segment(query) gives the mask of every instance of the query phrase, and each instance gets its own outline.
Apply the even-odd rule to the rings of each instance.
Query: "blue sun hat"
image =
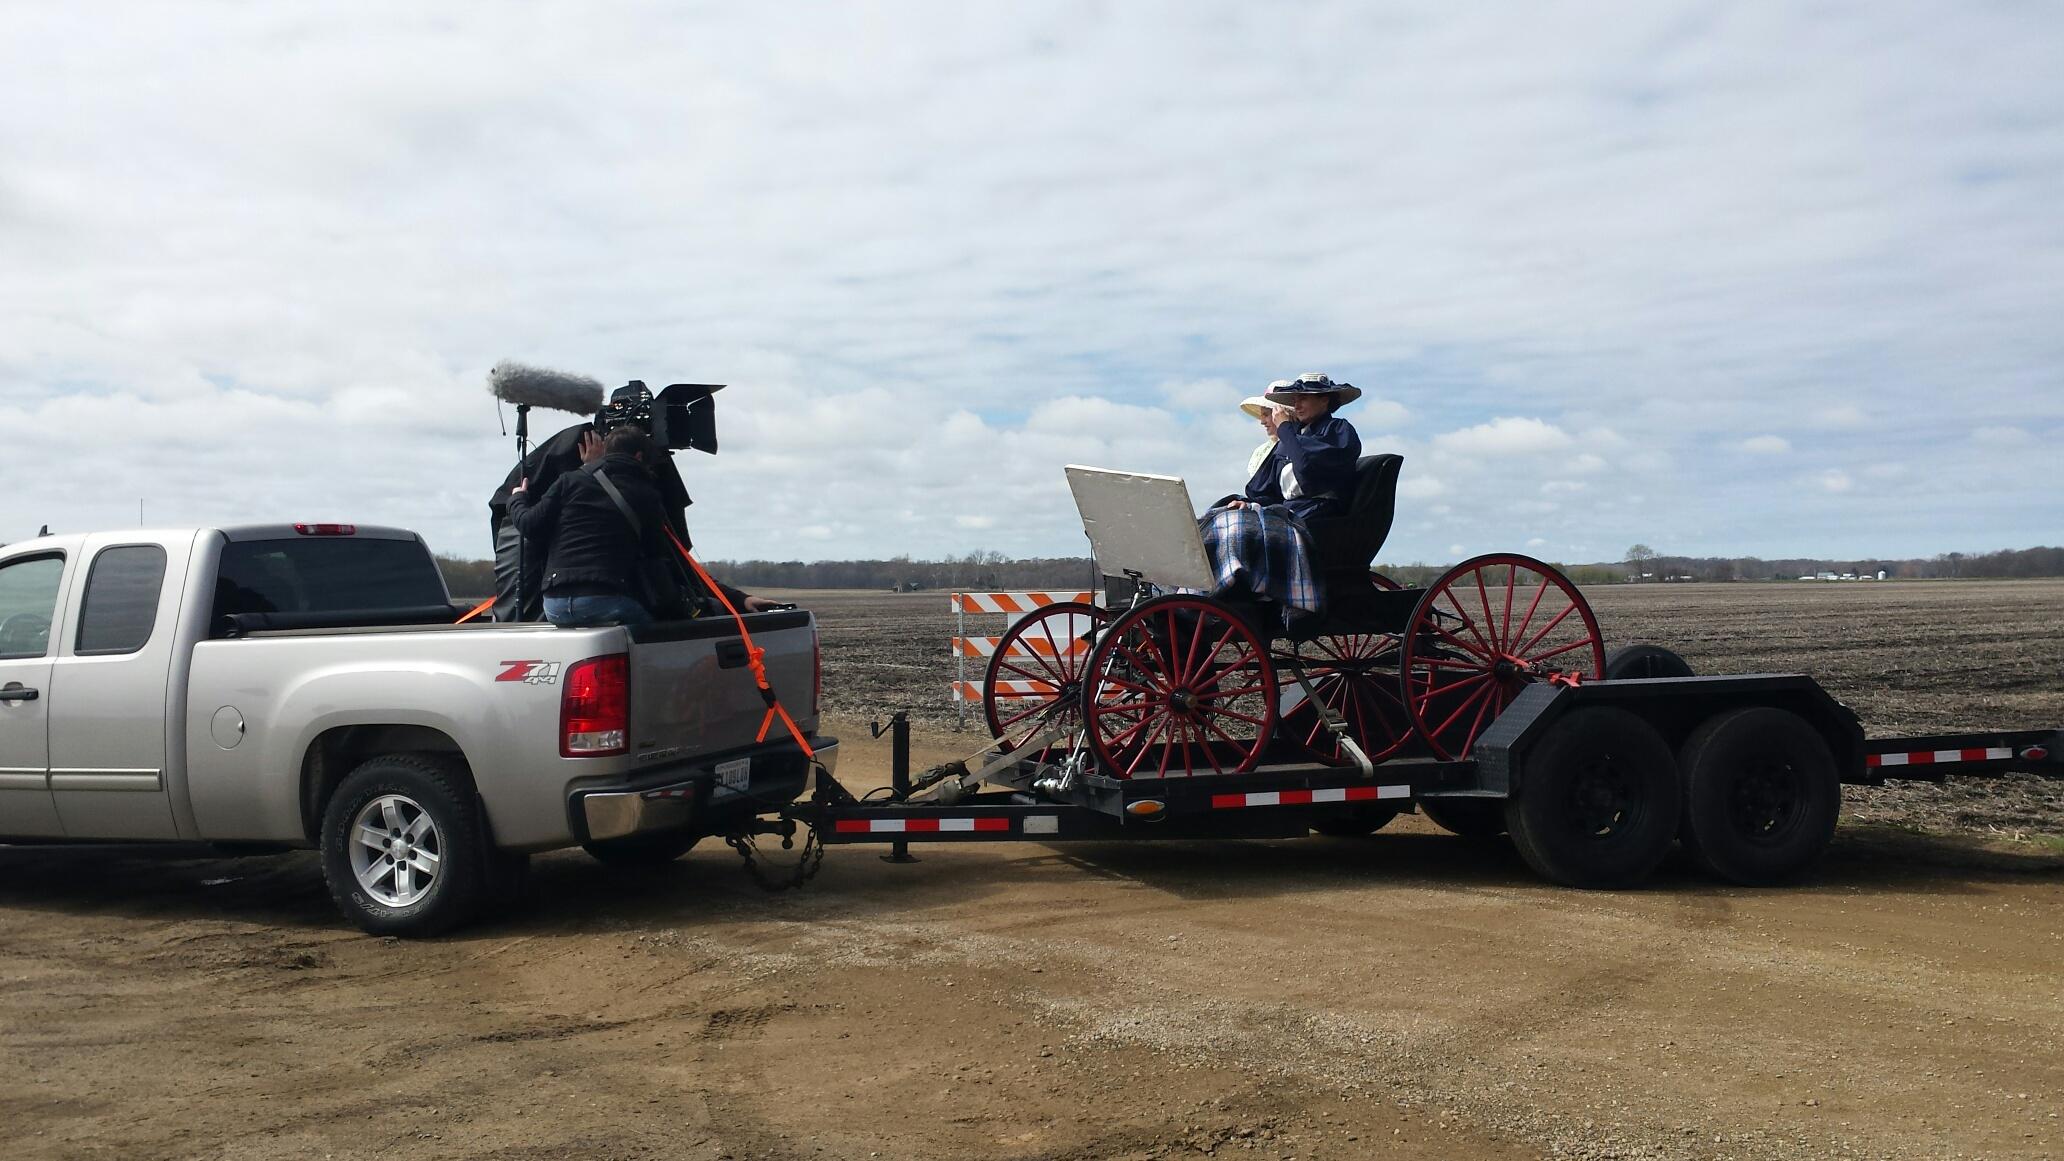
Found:
[[[1334,396],[1333,408],[1337,409],[1359,398],[1363,392],[1352,384],[1337,383],[1324,373],[1310,372],[1288,381],[1280,380],[1272,384],[1264,396],[1268,401],[1286,405],[1299,396],[1327,394]]]

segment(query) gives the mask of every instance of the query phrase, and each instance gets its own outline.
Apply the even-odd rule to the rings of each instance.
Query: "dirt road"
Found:
[[[572,853],[538,860],[535,898],[522,913],[438,943],[371,940],[338,925],[311,856],[166,860],[110,850],[0,850],[0,1111],[15,1158],[602,1157],[758,1158],[2053,1157],[2064,1152],[2064,857],[2012,850],[1980,860],[1932,838],[1850,829],[1809,884],[1776,892],[1720,888],[1673,867],[1639,893],[1578,893],[1541,885],[1506,847],[1453,840],[1408,817],[1371,839],[1146,846],[919,848],[920,864],[893,867],[860,848],[835,848],[816,883],[790,896],[763,896],[724,848],[701,848],[664,875],[623,877]]]

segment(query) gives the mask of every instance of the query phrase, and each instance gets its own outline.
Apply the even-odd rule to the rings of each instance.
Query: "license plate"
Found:
[[[743,791],[747,789],[750,781],[751,758],[743,758],[718,764],[715,768],[719,785],[724,788]]]

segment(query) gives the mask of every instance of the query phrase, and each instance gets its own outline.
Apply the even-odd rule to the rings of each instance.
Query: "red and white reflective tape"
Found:
[[[1224,794],[1212,796],[1211,804],[1214,809],[1321,804],[1411,797],[1408,785],[1389,785]]]
[[[2016,757],[2012,747],[1971,747],[1967,748],[1876,754],[1866,755],[1866,767],[1893,767],[2008,760]]]
[[[1028,613],[1044,606],[1065,602],[1088,603],[1093,593],[1083,591],[1079,592],[1011,592],[957,593],[951,594],[953,611],[971,613],[1012,614]]]
[[[1011,830],[1011,820],[1007,817],[962,817],[958,818],[858,819],[836,820],[834,826],[835,833],[942,833],[1007,832]]]
[[[999,698],[1050,697],[1056,694],[1057,688],[1051,683],[1040,681],[1006,680],[995,683],[994,695]],[[982,684],[970,682],[953,682],[954,700],[979,701],[983,700],[984,693]]]
[[[1090,642],[1077,638],[1057,642],[1044,638],[1027,636],[1017,639],[1007,655],[1017,657],[1041,657],[1078,656],[1086,654],[1090,648]],[[952,651],[970,658],[987,658],[995,653],[1001,637],[996,636],[951,637]]]

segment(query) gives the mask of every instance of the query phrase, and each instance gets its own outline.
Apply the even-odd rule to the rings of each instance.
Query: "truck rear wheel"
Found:
[[[593,841],[583,844],[583,849],[591,856],[608,867],[624,870],[649,871],[665,867],[690,851],[700,841],[701,834],[685,834],[676,832],[636,835],[613,839]]]
[[[1452,834],[1467,838],[1492,838],[1506,833],[1503,799],[1422,799],[1418,804],[1421,811],[1428,819]]]
[[[1698,863],[1718,876],[1747,885],[1768,885],[1796,878],[1825,848],[1835,832],[1841,801],[1839,776],[1833,754],[1821,734],[1797,714],[1771,707],[1747,707],[1721,714],[1697,727],[1679,752],[1685,783],[1685,816],[1681,834],[1686,849]]]
[[[443,933],[473,918],[479,906],[486,867],[483,834],[471,789],[451,764],[429,757],[396,754],[370,758],[344,778],[324,810],[320,847],[323,869],[334,902],[361,929],[378,935],[427,936]]]
[[[1554,882],[1581,888],[1621,888],[1640,882],[1662,861],[1676,835],[1682,799],[1675,759],[1665,739],[1645,721],[1626,710],[1608,706],[1590,706],[1576,709],[1552,724],[1524,759],[1523,777],[1516,797],[1508,801],[1504,816],[1518,851],[1531,868]]]

